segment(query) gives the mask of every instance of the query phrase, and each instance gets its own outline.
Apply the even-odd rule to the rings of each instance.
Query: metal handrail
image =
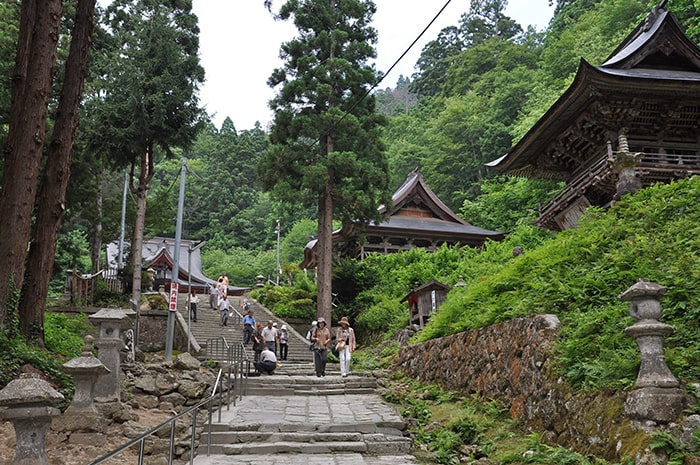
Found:
[[[138,465],[143,465],[145,446],[145,441],[164,427],[169,425],[170,429],[170,439],[168,459],[168,465],[172,464],[174,457],[175,427],[177,420],[191,413],[191,436],[190,465],[192,465],[194,460],[195,452],[197,417],[198,410],[205,405],[207,405],[208,411],[208,434],[207,455],[209,455],[211,446],[211,430],[213,410],[213,403],[218,393],[218,421],[221,421],[221,408],[224,404],[222,381],[224,369],[220,369],[210,395],[193,406],[145,432],[113,450],[89,463],[88,465],[96,465],[115,457],[125,450],[139,443],[139,448]],[[229,365],[229,381],[226,388],[227,396],[225,405],[230,409],[231,393],[231,371]]]

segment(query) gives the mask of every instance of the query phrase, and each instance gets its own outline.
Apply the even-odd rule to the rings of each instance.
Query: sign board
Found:
[[[170,292],[169,311],[176,311],[177,309],[178,293],[178,284],[177,282],[173,282],[171,283]]]

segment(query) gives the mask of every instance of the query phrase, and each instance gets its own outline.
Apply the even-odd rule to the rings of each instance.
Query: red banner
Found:
[[[170,290],[170,294],[169,311],[176,311],[177,309],[178,293],[178,283],[176,282],[172,282],[171,285]]]

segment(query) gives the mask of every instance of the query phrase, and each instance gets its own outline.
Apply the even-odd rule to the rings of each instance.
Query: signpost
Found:
[[[169,311],[173,312],[177,311],[178,293],[179,289],[179,283],[175,281],[171,282],[170,294],[169,305]]]

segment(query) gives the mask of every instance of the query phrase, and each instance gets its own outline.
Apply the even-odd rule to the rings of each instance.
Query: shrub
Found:
[[[94,327],[86,321],[84,313],[77,316],[70,316],[60,313],[45,313],[45,342],[47,350],[70,358],[75,357],[81,354],[84,343],[84,337]]]

